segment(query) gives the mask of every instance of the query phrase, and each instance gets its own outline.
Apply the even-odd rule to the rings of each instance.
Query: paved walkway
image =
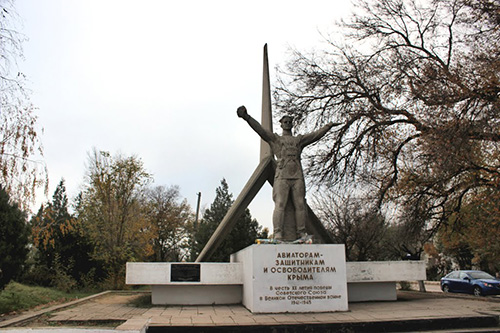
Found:
[[[193,329],[197,326],[209,328],[252,327],[271,327],[283,325],[325,325],[331,328],[333,324],[342,328],[342,324],[373,325],[378,323],[385,326],[396,323],[404,329],[406,325],[430,321],[448,320],[444,327],[450,327],[450,317],[456,320],[490,318],[495,318],[497,325],[500,314],[500,298],[476,298],[469,296],[446,295],[439,293],[398,292],[398,301],[378,302],[350,303],[348,312],[326,313],[286,314],[253,314],[241,305],[225,306],[168,306],[140,307],[141,300],[147,300],[147,295],[140,293],[109,293],[75,304],[68,308],[52,310],[46,322],[52,325],[65,326],[84,325],[88,323],[112,323],[110,330],[128,332],[145,332],[146,326],[153,330],[158,327]],[[18,328],[18,332],[43,332],[38,321],[35,331],[28,322],[27,328]],[[94,329],[90,332],[108,332],[106,329]]]

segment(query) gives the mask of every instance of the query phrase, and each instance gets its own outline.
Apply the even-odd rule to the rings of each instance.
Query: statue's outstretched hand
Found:
[[[237,109],[237,113],[238,117],[242,118],[246,120],[248,117],[248,115],[247,110],[245,106],[241,106]]]

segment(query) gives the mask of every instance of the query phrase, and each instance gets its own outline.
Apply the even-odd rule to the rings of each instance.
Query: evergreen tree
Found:
[[[229,191],[228,185],[225,179],[222,179],[221,184],[216,190],[216,196],[209,209],[206,209],[196,231],[195,238],[195,242],[193,246],[193,258],[199,254],[227,213],[233,203],[232,195]],[[231,231],[211,257],[210,260],[216,262],[225,262],[229,261],[230,255],[254,243],[256,239],[260,237],[260,231],[261,227],[256,220],[252,218],[250,212],[247,208],[244,214],[238,220]]]
[[[99,264],[91,259],[90,254],[93,248],[88,240],[84,237],[77,220],[68,211],[68,200],[63,178],[55,190],[52,201],[40,206],[38,213],[31,219],[33,243],[36,249],[35,266],[27,278],[36,283],[44,285],[51,285],[65,289],[71,289],[77,282],[99,271]]]
[[[18,208],[17,204],[10,204],[8,195],[0,184],[0,273],[0,290],[4,288],[7,283],[12,279],[17,277],[22,270],[28,251],[28,236],[29,230],[26,221],[25,214]]]

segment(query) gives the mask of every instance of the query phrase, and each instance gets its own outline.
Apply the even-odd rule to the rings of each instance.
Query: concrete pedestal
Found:
[[[230,261],[242,263],[243,269],[243,305],[254,313],[314,312],[348,311],[345,253],[344,245],[330,245],[322,244],[312,245],[278,244],[276,245],[252,245],[232,255]]]

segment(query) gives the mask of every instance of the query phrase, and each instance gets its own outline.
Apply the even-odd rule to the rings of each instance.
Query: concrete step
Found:
[[[256,325],[220,326],[167,326],[149,326],[146,333],[181,332],[201,332],[205,333],[226,332],[282,333],[317,332],[421,332],[500,332],[499,316],[486,315],[484,316],[462,317],[436,318],[429,319],[407,320],[375,321],[369,322],[344,322],[309,324]]]

